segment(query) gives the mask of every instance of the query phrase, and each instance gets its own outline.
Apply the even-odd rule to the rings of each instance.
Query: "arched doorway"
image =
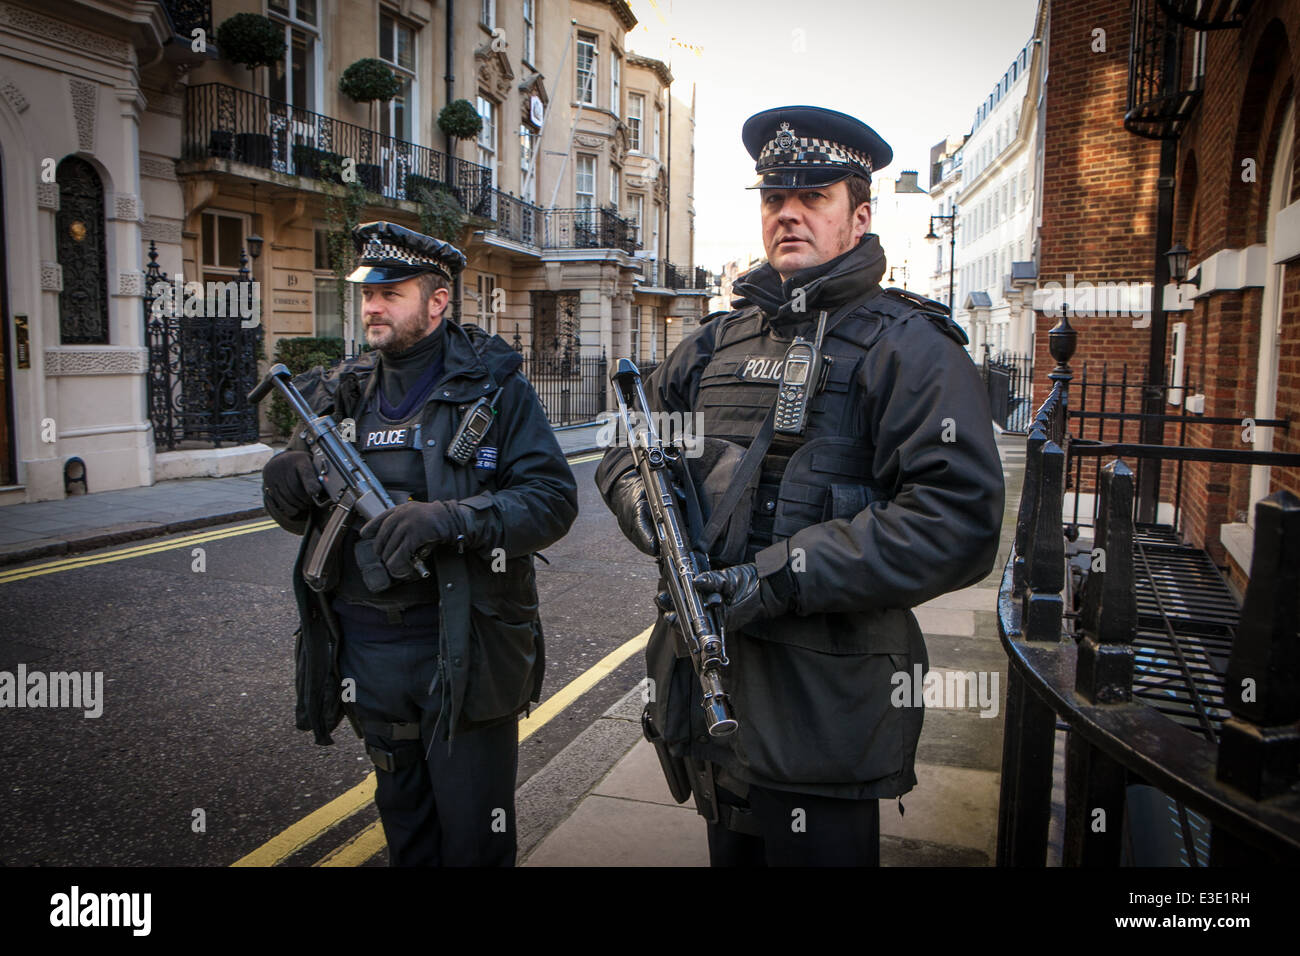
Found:
[[[1283,121],[1270,189],[1266,237],[1266,257],[1267,269],[1261,307],[1255,411],[1256,419],[1271,419],[1276,417],[1282,316],[1282,290],[1285,264],[1274,262],[1276,221],[1280,211],[1289,204],[1293,181],[1292,156],[1295,128],[1294,98],[1287,108]],[[1247,509],[1247,522],[1253,529],[1255,504],[1269,494],[1270,470],[1269,466],[1253,466],[1251,476],[1249,505]],[[1273,428],[1261,428],[1255,435],[1256,450],[1273,451]]]

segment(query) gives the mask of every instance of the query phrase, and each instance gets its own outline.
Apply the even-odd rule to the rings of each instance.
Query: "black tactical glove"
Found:
[[[467,532],[466,508],[456,502],[437,501],[429,502],[408,501],[366,523],[359,532],[362,538],[374,538],[373,548],[394,579],[412,579],[417,576],[411,562],[411,557],[438,544],[456,541],[465,537]]]
[[[757,620],[780,617],[793,609],[792,595],[779,596],[769,579],[760,578],[756,564],[748,563],[724,569],[701,572],[694,577],[694,584],[698,592],[706,596],[715,593],[721,594],[724,601],[725,624],[728,631],[736,631]]]
[[[659,551],[649,504],[641,481],[636,471],[630,471],[615,482],[610,491],[609,503],[625,536],[642,552],[653,557],[658,555]]]
[[[317,476],[311,455],[303,451],[285,451],[269,459],[263,468],[264,496],[269,504],[282,515],[288,517],[300,516],[308,510],[325,492]]]

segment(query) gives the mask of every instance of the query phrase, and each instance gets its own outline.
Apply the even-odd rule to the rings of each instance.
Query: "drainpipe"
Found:
[[[447,0],[445,29],[446,91],[446,103],[450,104],[454,98],[454,85],[455,81],[453,52],[454,16],[454,0]],[[452,288],[451,319],[459,324],[461,317],[462,277],[459,271],[453,279]],[[453,167],[453,137],[446,133],[446,145],[447,167],[445,172],[448,179],[454,178]]]

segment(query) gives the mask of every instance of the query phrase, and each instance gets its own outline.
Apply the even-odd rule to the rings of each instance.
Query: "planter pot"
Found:
[[[355,168],[357,173],[358,181],[368,190],[375,193],[382,193],[383,182],[382,167],[376,164],[368,164],[358,163]]]
[[[234,132],[227,130],[211,130],[208,151],[208,155],[226,158],[233,158],[235,154],[234,149]]]
[[[406,198],[411,201],[421,201],[421,191],[426,191],[431,195],[443,186],[436,180],[416,174],[407,174],[405,181]]]
[[[272,145],[270,136],[262,133],[240,133],[235,135],[236,154],[243,162],[265,168],[270,168],[272,164]]]
[[[332,152],[303,145],[295,145],[292,150],[295,171],[297,175],[338,183],[343,182],[337,170],[342,166],[342,156]],[[324,168],[327,160],[332,161],[336,171],[327,176]]]

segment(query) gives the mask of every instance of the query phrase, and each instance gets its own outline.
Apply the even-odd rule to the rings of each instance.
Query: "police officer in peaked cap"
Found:
[[[926,645],[911,608],[984,578],[996,560],[1004,501],[1003,478],[984,386],[964,346],[968,340],[941,303],[879,285],[887,264],[878,237],[871,232],[870,179],[892,160],[892,150],[872,128],[846,113],[795,105],[759,112],[745,123],[741,137],[756,163],[761,229],[768,260],[736,282],[732,311],[710,317],[681,343],[645,384],[653,411],[702,414],[703,454],[689,463],[709,521],[702,542],[714,569],[696,578],[696,589],[724,600],[728,665],[722,674],[739,726],[733,735],[710,737],[695,680],[679,634],[661,615],[647,647],[647,668],[656,689],[646,713],[665,760],[691,781],[696,807],[706,818],[713,865],[879,865],[879,799],[899,797],[916,785],[914,761],[923,719],[920,693],[902,695],[898,683],[929,667]],[[625,535],[647,555],[658,550],[645,497],[626,448],[608,451],[597,473],[598,487]]]
[[[452,245],[386,221],[359,225],[352,235],[360,260],[347,280],[360,284],[365,337],[372,350],[328,370],[317,367],[294,380],[315,412],[330,414],[354,436],[356,448],[397,505],[393,510],[347,533],[322,592],[307,588],[301,570],[331,512],[300,436],[263,468],[266,509],[281,526],[304,537],[293,579],[302,632],[297,644],[297,726],[326,745],[345,712],[376,768],[376,798],[392,865],[514,865],[516,853],[514,798],[517,764],[517,715],[540,697],[543,651],[532,555],[565,535],[577,514],[576,483],[533,389],[518,371],[521,357],[498,336],[446,319],[450,283],[466,261]],[[477,405],[490,413],[485,432],[473,412]],[[430,575],[417,574],[411,556],[419,554]],[[452,449],[458,431],[474,439]]]

